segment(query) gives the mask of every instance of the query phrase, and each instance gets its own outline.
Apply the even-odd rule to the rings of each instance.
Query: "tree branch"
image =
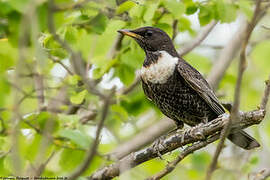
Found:
[[[264,95],[261,102],[260,109],[265,110],[269,99],[270,89],[270,76],[269,74],[269,79],[265,81],[266,87],[264,93]]]
[[[173,27],[172,41],[173,40],[174,40],[177,35],[178,31],[177,29],[178,27],[178,20],[174,20],[173,23],[172,27]]]
[[[205,39],[215,26],[217,23],[217,21],[214,21],[214,20],[208,24],[198,35],[190,44],[185,45],[185,47],[182,47],[178,52],[180,56],[184,56],[185,55],[191,51],[196,47]]]
[[[42,111],[46,109],[44,104],[45,102],[44,91],[44,87],[43,76],[41,74],[37,73],[35,73],[33,78],[34,80],[35,90],[37,95],[38,105],[39,111]]]
[[[256,177],[255,175],[254,180],[266,180],[269,176],[270,178],[270,169],[266,170],[263,170],[256,174]]]
[[[93,173],[90,179],[109,179],[118,176],[125,171],[130,169],[144,162],[159,156],[158,154],[164,154],[182,146],[202,140],[202,138],[193,135],[199,132],[199,133],[206,137],[219,133],[229,121],[229,117],[228,114],[225,114],[212,121],[205,124],[201,124],[192,128],[192,130],[187,133],[183,134],[182,132],[175,132],[164,139],[159,140],[159,153],[157,151],[157,148],[154,148],[153,145],[147,147],[139,151],[130,154],[122,158],[122,159],[115,163],[105,167]],[[259,124],[265,116],[265,110],[254,110],[256,111],[245,112],[245,113],[241,112],[239,122],[232,122],[232,130],[237,129],[243,129],[255,124]]]
[[[114,93],[115,91],[115,89],[112,90],[112,91],[104,101],[103,110],[102,109],[101,119],[97,127],[96,134],[94,142],[90,146],[85,159],[83,163],[72,173],[70,174],[68,178],[69,180],[73,180],[77,178],[88,168],[92,161],[96,153],[97,148],[98,148],[101,131],[103,127],[104,123],[108,113],[110,103],[110,99]]]
[[[246,48],[252,32],[257,22],[258,24],[257,18],[259,14],[260,10],[260,8],[261,0],[257,0],[255,9],[253,17],[251,21],[248,25],[248,26],[244,35],[244,40],[242,46],[240,57],[239,67],[238,72],[238,76],[235,89],[234,98],[234,102],[232,108],[230,117],[228,122],[224,128],[221,132],[221,136],[220,141],[218,145],[214,154],[214,156],[210,165],[207,171],[206,178],[206,180],[211,180],[212,173],[213,173],[216,168],[216,163],[217,165],[218,158],[223,148],[226,137],[228,136],[231,128],[232,121],[238,121],[239,119],[239,109],[240,105],[241,89],[243,74],[245,70],[247,65],[246,62]]]

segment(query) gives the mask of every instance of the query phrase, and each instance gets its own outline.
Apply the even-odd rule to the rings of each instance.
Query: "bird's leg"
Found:
[[[206,113],[204,113],[204,115],[202,119],[202,123],[206,124],[207,122],[208,124],[208,117]]]
[[[198,127],[199,127],[204,123],[201,123],[197,125],[188,129],[184,130],[183,135],[182,133],[181,144],[185,142],[184,141],[185,136],[189,134],[190,136],[196,139],[198,138],[199,139],[205,139],[205,137],[201,131],[198,131]]]
[[[156,151],[160,159],[165,160],[162,157],[162,156],[160,152],[160,145],[163,146],[160,142],[163,140],[171,134],[179,130],[180,129],[182,129],[184,125],[182,121],[175,121],[177,127],[174,129],[168,132],[167,134],[163,135],[156,140],[153,145],[154,150]]]
[[[157,152],[158,157],[162,160],[164,160],[161,153],[160,152],[160,145],[163,146],[161,143],[161,141],[165,139],[165,135],[164,135],[160,137],[153,143],[153,146],[152,146],[155,151],[156,152]]]
[[[181,121],[175,121],[177,127],[174,129],[168,132],[166,136],[167,136],[175,132],[180,130],[184,127],[184,123]]]

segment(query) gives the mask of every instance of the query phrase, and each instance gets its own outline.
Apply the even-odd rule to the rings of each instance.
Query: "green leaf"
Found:
[[[88,149],[91,142],[90,140],[91,138],[87,135],[78,130],[63,129],[59,131],[59,136],[66,138],[73,142],[73,143],[77,145],[81,148],[87,149],[87,147]]]
[[[267,72],[269,70],[270,64],[270,60],[269,62],[270,56],[270,50],[269,52],[270,46],[270,41],[268,40],[266,41],[264,41],[256,45],[256,46],[253,50],[251,54],[252,60],[253,58],[255,65],[256,63],[256,67],[258,67],[260,72]],[[263,78],[267,78],[267,74],[264,73]]]
[[[172,36],[173,32],[173,29],[171,25],[166,23],[159,23],[153,26],[159,28],[163,30],[170,36]]]
[[[17,46],[18,42],[19,33],[18,29],[20,29],[21,14],[15,11],[13,11],[7,15],[8,19],[8,34],[7,34],[9,42],[15,47]]]
[[[68,80],[69,84],[73,85],[77,85],[78,81],[82,80],[80,79],[82,78],[78,75],[74,75],[72,76],[68,76]]]
[[[180,17],[182,18],[179,18],[178,23],[178,27],[179,31],[182,31],[180,32],[187,30],[191,30],[191,22],[189,21],[190,20],[184,17]]]
[[[258,164],[259,160],[258,156],[254,156],[249,160],[250,164],[254,165]]]
[[[10,84],[7,80],[6,76],[0,73],[0,107],[4,107],[6,100],[10,92]]]
[[[182,15],[183,14],[185,13],[186,7],[185,9],[185,4],[181,2],[179,2],[175,0],[169,0],[167,1],[163,1],[164,5],[173,15],[175,19],[179,19]]]
[[[115,105],[111,105],[111,110],[116,113],[120,115],[121,119],[124,119],[122,120],[127,121],[129,116],[126,110],[120,105],[114,104]]]
[[[145,13],[143,17],[143,19],[147,22],[151,21],[154,16],[155,12],[158,7],[159,3],[151,3],[147,8]]]
[[[10,0],[9,3],[12,7],[18,11],[18,12],[23,13],[25,12],[27,5],[28,7],[29,0]]]
[[[120,56],[120,62],[125,64],[135,69],[134,70],[134,71],[142,65],[144,58],[144,54],[140,47],[135,43],[137,42],[132,41],[130,45],[131,49],[125,50],[125,52],[121,53]]]
[[[66,172],[74,171],[74,169],[78,167],[78,166],[83,160],[85,156],[85,152],[83,151],[77,151],[70,149],[63,149],[60,156],[59,164],[61,168],[61,170],[68,171]]]
[[[217,16],[216,18],[221,20],[222,23],[226,22],[230,22],[236,19],[237,14],[237,10],[236,6],[235,6],[232,4],[224,3],[224,1],[222,0],[217,0],[217,7],[216,9],[218,18]]]
[[[84,59],[87,60],[89,58],[89,54],[90,54],[92,49],[94,49],[96,45],[95,42],[95,35],[94,35],[90,33],[86,33],[88,32],[84,29],[79,29],[77,35],[76,39],[77,37],[76,49],[81,52]]]
[[[200,9],[199,13],[199,17],[200,25],[202,25],[203,26],[207,24],[212,20],[214,16],[213,17],[213,12],[211,8],[207,6],[201,6]]]
[[[139,19],[142,17],[146,8],[145,6],[138,5],[134,6],[131,10],[130,8],[129,14],[132,19],[138,18]]]
[[[108,19],[104,14],[100,13],[98,15],[93,18],[90,22],[91,30],[92,31],[98,34],[102,34],[105,31],[108,20]]]
[[[24,120],[27,121],[33,125],[38,128],[42,131],[45,128],[48,121],[49,120],[54,122],[54,127],[53,131],[56,131],[58,129],[59,125],[57,117],[52,114],[48,112],[41,112],[37,114],[32,114],[26,117]],[[31,128],[33,128],[32,127],[22,122],[22,127]]]
[[[184,3],[186,6],[186,14],[190,15],[195,13],[198,9],[198,8],[197,4],[192,1],[188,0],[189,1],[184,1]]]
[[[0,40],[0,72],[1,73],[7,70],[14,65],[15,60],[16,60],[18,55],[17,54],[17,49],[13,48],[7,39],[2,39],[4,40]]]
[[[43,4],[37,8],[38,23],[39,25],[40,31],[43,32],[46,30],[47,30],[47,26],[48,22],[47,23],[48,15],[48,7],[46,3]]]
[[[11,7],[9,2],[7,1],[0,1],[0,16],[3,16],[9,13],[13,10],[12,7]]]
[[[106,59],[107,55],[109,52],[118,34],[117,31],[125,26],[126,22],[125,22],[121,20],[111,20],[108,24],[105,31],[102,35],[95,39],[96,41],[93,42],[93,48],[91,48],[95,51],[93,52],[94,56],[99,58],[103,56],[104,59]]]
[[[77,29],[72,26],[67,26],[65,29],[65,33],[64,38],[67,42],[72,43],[76,43],[77,39],[77,35],[78,37],[77,32],[78,32]]]
[[[98,79],[100,78],[112,68],[110,67],[113,67],[118,61],[118,59],[111,59],[113,60],[108,60],[104,62],[106,63],[100,66],[95,69],[94,68],[93,77],[94,79]]]
[[[131,67],[125,64],[120,65],[117,69],[116,67],[116,70],[115,75],[119,77],[122,82],[127,85],[131,84],[133,81],[135,77],[135,75],[134,68]]]
[[[129,10],[136,5],[133,1],[126,1],[119,6],[118,7],[116,11],[116,14],[123,14],[121,13],[125,12]]]
[[[11,173],[10,169],[6,167],[5,158],[6,157],[0,157],[0,174],[3,176],[7,176],[8,177]]]
[[[86,3],[88,4],[84,6],[83,7],[81,10],[82,15],[89,17],[93,17],[97,15],[98,15],[100,7],[99,4],[98,4],[95,2],[88,2],[90,3]]]
[[[87,90],[84,90],[70,97],[70,101],[74,104],[81,104],[85,98],[86,94],[87,94]]]
[[[37,154],[38,154],[40,149],[39,150],[41,143],[40,145],[42,138],[43,137],[39,134],[36,133],[32,135],[35,137],[31,138],[31,139],[30,143],[28,139],[29,144],[24,144],[25,148],[26,146],[25,154],[26,158],[32,162],[34,162],[35,159]]]

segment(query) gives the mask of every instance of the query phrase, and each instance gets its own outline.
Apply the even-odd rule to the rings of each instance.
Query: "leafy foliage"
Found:
[[[96,128],[102,114],[102,98],[91,92],[80,75],[76,74],[71,61],[72,55],[54,37],[50,32],[48,25],[49,4],[47,0],[0,0],[0,140],[0,176],[20,175],[66,176],[83,162],[86,153],[95,138]],[[84,1],[62,0],[55,0],[56,5],[53,18],[57,35],[77,53],[81,55],[84,61],[84,68],[98,91],[107,93],[114,84],[117,92],[121,90],[122,86],[127,87],[133,83],[136,76],[136,72],[140,67],[144,58],[143,52],[134,41],[128,38],[120,39],[117,30],[124,28],[131,29],[143,26],[153,26],[161,28],[172,37],[173,31],[173,22],[178,21],[177,31],[184,32],[194,36],[198,30],[193,27],[190,16],[196,16],[201,26],[206,26],[211,20],[217,20],[221,23],[235,22],[239,13],[244,13],[249,20],[252,16],[253,2],[248,0],[231,1],[227,0],[211,0],[207,1],[181,0],[117,1],[111,0],[91,1],[79,6],[75,5]],[[122,142],[136,135],[141,130],[162,117],[161,113],[147,100],[140,87],[135,87],[132,91],[126,94],[116,94],[112,99],[116,102],[110,106],[101,138],[101,143],[94,159],[82,177],[88,176],[94,171],[104,165],[110,163],[103,155],[110,152]],[[242,109],[254,109],[257,104],[262,93],[264,79],[269,71],[270,64],[269,57],[270,41],[264,39],[257,43],[259,38],[255,37],[251,52],[249,56],[250,64],[245,76],[243,88]],[[182,164],[165,179],[199,179],[203,176],[211,158],[210,151],[202,150],[184,160]],[[241,167],[237,162],[240,158],[230,153],[230,161],[220,165],[220,169],[216,174],[216,179],[222,179],[224,174],[230,179],[235,179],[239,177],[238,170],[244,179],[260,162],[258,154],[251,153],[252,157],[246,157],[247,161],[242,160]],[[156,159],[136,168],[124,175],[128,179],[141,179],[153,174],[165,167],[165,161]],[[233,91],[236,79],[237,63],[232,64],[221,83],[220,88],[226,95],[223,100],[231,101],[233,97]],[[206,75],[209,71],[214,58],[210,58],[199,52],[192,52],[186,55],[185,59]],[[270,122],[265,120],[265,126],[261,127],[262,133],[257,131],[257,138],[261,140],[263,148],[270,148],[269,135]],[[53,153],[50,161],[39,175],[32,167],[39,168],[41,164],[46,162]],[[174,152],[164,158],[171,159],[176,157],[178,153]],[[11,150],[18,153],[18,157],[13,154]],[[215,54],[220,52],[215,50]]]

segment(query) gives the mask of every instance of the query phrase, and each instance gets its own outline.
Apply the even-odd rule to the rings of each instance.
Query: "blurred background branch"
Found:
[[[132,41],[116,33],[120,28],[133,29],[142,26],[153,26],[161,28],[173,38],[176,46],[183,58],[203,73],[208,75],[208,81],[213,86],[223,102],[232,102],[237,76],[236,63],[238,59],[238,53],[245,38],[244,34],[248,27],[246,19],[251,22],[256,2],[247,0],[235,1],[220,0],[216,1],[183,1],[102,0],[98,1],[81,0],[77,1],[71,0],[60,1],[56,0],[22,0],[0,1],[0,154],[0,176],[41,176],[52,177],[68,175],[73,179],[87,177],[106,165],[119,163],[124,157],[131,157],[133,151],[140,154],[139,149],[148,148],[152,149],[151,143],[174,128],[174,123],[159,112],[151,102],[147,101],[140,86],[139,70],[144,58],[143,51]],[[186,147],[179,155],[177,150],[162,156],[165,160],[153,159],[157,153],[146,162],[120,176],[124,179],[144,179],[148,177],[171,179],[198,179],[205,175],[206,169],[213,155],[215,144],[211,143],[199,151],[195,151],[211,142],[207,140],[197,139],[194,146]],[[249,64],[246,70],[242,85],[243,90],[240,109],[246,112],[256,108],[258,100],[263,92],[263,81],[269,73],[269,17],[269,1],[262,0],[262,8],[256,20],[257,25],[246,49],[246,59]],[[213,175],[217,180],[225,174],[236,179],[246,179],[251,172],[259,172],[270,165],[266,160],[269,152],[269,121],[265,120],[258,127],[249,129],[260,142],[262,147],[255,152],[242,152],[229,143],[220,157],[221,162]],[[267,110],[266,102],[269,92],[268,88],[260,105],[261,110]],[[131,168],[122,164],[120,171]],[[269,88],[269,81],[265,82]],[[167,161],[172,161],[167,166]]]

